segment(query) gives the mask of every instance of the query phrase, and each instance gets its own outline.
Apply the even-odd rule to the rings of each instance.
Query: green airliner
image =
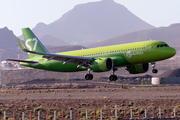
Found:
[[[34,34],[29,28],[23,28],[22,30],[25,42],[25,48],[19,39],[18,41],[23,51],[28,52],[29,59],[23,60],[6,59],[9,61],[13,61],[20,62],[21,65],[44,70],[63,72],[69,72],[88,71],[84,78],[87,80],[93,80],[93,75],[89,72],[101,72],[112,71],[112,75],[108,76],[110,81],[116,81],[118,77],[114,74],[117,69],[121,67],[126,67],[126,69],[130,74],[134,74],[143,73],[147,72],[149,68],[149,63],[151,63],[153,68],[152,72],[155,73],[159,72],[155,68],[155,62],[167,59],[175,55],[177,51],[173,48],[168,46],[165,42],[159,41],[152,41],[154,40],[139,42],[124,44],[109,46],[87,49],[72,51],[57,53],[49,53],[46,49]]]

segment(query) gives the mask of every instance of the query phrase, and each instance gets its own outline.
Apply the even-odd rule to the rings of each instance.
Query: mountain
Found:
[[[11,30],[10,30],[6,27],[2,28],[0,30],[0,54],[1,60],[4,60],[10,58],[17,59],[18,57],[18,47],[17,45],[19,44],[17,40],[17,38]],[[23,57],[27,55],[27,53],[21,53],[21,57]]]
[[[9,30],[6,26],[5,28],[1,28],[0,31],[0,60],[11,59],[18,59],[18,46],[19,44],[17,40],[18,39],[11,30]],[[71,46],[66,46],[70,44],[68,44],[65,42],[64,42],[57,38],[55,38],[49,35],[45,36],[45,38],[42,38],[42,42],[45,43],[46,43],[46,39],[52,40],[50,39],[54,38],[53,39],[58,41],[53,43],[53,45],[55,45],[50,47],[49,45],[47,46],[45,45],[48,50],[53,53],[60,52],[75,50],[86,49],[85,47],[77,45]],[[25,52],[21,50],[21,47],[20,50],[20,59],[28,58],[28,54]],[[55,44],[59,44],[64,46],[58,46]],[[21,42],[24,44],[24,41]]]
[[[47,47],[47,50],[52,53],[56,53],[68,51],[79,50],[84,49],[88,49],[86,47],[79,45],[74,45],[72,46],[61,46],[51,47]]]
[[[0,45],[1,47],[0,48],[3,49],[10,50],[14,47],[18,45],[17,37],[13,34],[13,32],[6,27],[5,27],[1,29],[0,30]]]
[[[121,35],[105,40],[98,42],[94,44],[87,46],[90,47],[96,47],[112,45],[119,44],[134,42],[149,40],[158,40],[166,42],[170,45],[177,46],[179,44],[180,38],[180,23],[176,23],[178,24],[173,24],[168,27],[161,27],[147,30],[143,30],[129,33]]]
[[[174,70],[169,70],[165,72],[158,76],[161,77],[180,77],[180,68],[178,68]]]
[[[71,45],[67,43],[59,38],[54,37],[50,35],[46,35],[44,36],[40,39],[43,45],[47,45],[58,46],[66,46]],[[49,42],[50,42],[50,43],[49,44]]]
[[[154,28],[153,26],[147,23],[136,16],[130,12],[127,8],[122,5],[118,4],[112,0],[101,0],[103,1],[96,2],[92,2],[75,6],[74,8],[65,14],[59,19],[52,23],[48,25],[41,23],[37,24],[35,28],[33,30],[36,35],[41,39],[42,37],[46,35],[50,35],[57,38],[61,38],[63,40],[68,43],[72,43],[76,44],[85,45],[113,37],[119,35],[139,30],[150,29]],[[49,39],[49,44],[52,44],[51,43]],[[51,13],[54,14],[59,14],[57,13]]]

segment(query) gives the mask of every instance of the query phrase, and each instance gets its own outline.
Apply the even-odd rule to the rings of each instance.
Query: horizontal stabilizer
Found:
[[[6,61],[12,61],[19,62],[23,62],[32,64],[39,63],[35,61],[30,61],[20,60],[10,59],[6,59]]]

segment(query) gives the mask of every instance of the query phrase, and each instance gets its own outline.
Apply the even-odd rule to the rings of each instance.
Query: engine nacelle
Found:
[[[142,64],[137,64],[129,66],[127,66],[127,72],[128,70],[130,74],[134,74],[143,73],[147,72],[149,68],[149,64],[148,63],[144,63]]]
[[[91,64],[91,68],[93,72],[100,72],[109,71],[113,69],[113,60],[110,58],[101,58],[99,59],[98,59],[92,62]]]

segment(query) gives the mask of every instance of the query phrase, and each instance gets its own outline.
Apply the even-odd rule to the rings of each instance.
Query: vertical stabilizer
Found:
[[[48,52],[41,42],[39,40],[32,31],[28,28],[23,28],[22,30],[25,42],[25,47],[26,45],[27,50],[32,51],[44,53],[48,53]],[[30,53],[28,54],[29,58],[31,58],[37,55]]]

